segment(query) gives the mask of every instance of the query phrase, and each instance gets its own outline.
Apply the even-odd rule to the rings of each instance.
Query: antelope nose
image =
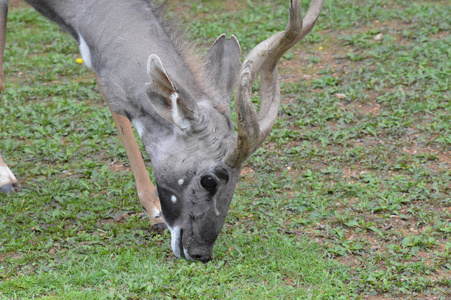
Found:
[[[211,256],[209,255],[203,255],[200,254],[191,256],[194,260],[199,260],[204,263],[206,263],[211,260]]]

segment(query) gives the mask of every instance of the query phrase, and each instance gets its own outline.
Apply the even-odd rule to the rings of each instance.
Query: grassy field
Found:
[[[216,244],[212,261],[206,264],[177,259],[170,250],[170,235],[153,232],[139,204],[125,153],[116,135],[112,119],[96,87],[94,74],[75,61],[79,56],[76,42],[24,4],[10,9],[5,57],[6,88],[0,99],[0,152],[21,183],[23,190],[10,196],[0,195],[0,299],[371,299],[451,299],[451,7],[448,1],[329,0],[325,5],[314,32],[284,56],[280,66],[282,101],[279,118],[267,142],[246,163],[223,231]],[[191,28],[190,37],[206,48],[223,32],[237,35],[245,54],[258,42],[284,28],[287,18],[288,0],[171,1],[171,7]]]

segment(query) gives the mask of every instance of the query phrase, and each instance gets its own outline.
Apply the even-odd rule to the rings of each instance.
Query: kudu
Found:
[[[313,0],[304,19],[302,19],[300,0],[290,0],[288,25],[285,30],[262,42],[253,49],[241,64],[241,50],[237,40],[233,35],[229,41],[224,34],[217,38],[203,59],[194,59],[162,13],[160,9],[149,0],[64,0],[25,0],[35,9],[67,31],[78,41],[82,57],[86,65],[94,70],[97,75],[99,85],[111,111],[127,153],[135,178],[139,198],[153,225],[165,222],[171,233],[171,247],[176,256],[192,260],[199,259],[205,262],[210,259],[214,243],[223,226],[243,162],[260,146],[270,131],[277,117],[280,100],[277,65],[283,54],[311,31],[320,13],[323,0]],[[148,176],[129,121],[134,125],[152,162],[158,194]],[[2,58],[5,45],[6,20],[8,0],[0,0],[0,52]],[[16,181],[12,173],[0,158],[0,183],[8,191]],[[261,75],[260,104],[258,114],[252,103],[252,85],[259,73]],[[237,118],[237,135],[230,117],[230,98],[236,85],[235,102]],[[0,78],[3,88],[3,69]]]

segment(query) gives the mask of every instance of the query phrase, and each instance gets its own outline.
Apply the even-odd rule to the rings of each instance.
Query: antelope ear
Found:
[[[235,36],[232,35],[231,39],[227,41],[225,33],[218,37],[209,50],[205,57],[206,63],[206,68],[213,80],[219,90],[221,96],[229,101],[238,77],[241,66],[241,49],[238,41]]]
[[[171,80],[163,66],[160,59],[157,55],[153,54],[149,56],[147,64],[147,73],[152,79],[151,83],[146,84],[146,91],[151,103],[158,114],[173,124],[182,132],[189,132],[193,123],[196,119],[197,113],[197,106],[195,102],[179,91]]]

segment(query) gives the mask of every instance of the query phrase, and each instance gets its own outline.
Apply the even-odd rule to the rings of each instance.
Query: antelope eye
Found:
[[[214,192],[218,184],[215,179],[211,176],[206,175],[201,178],[201,181],[200,181],[203,188],[211,192]]]

